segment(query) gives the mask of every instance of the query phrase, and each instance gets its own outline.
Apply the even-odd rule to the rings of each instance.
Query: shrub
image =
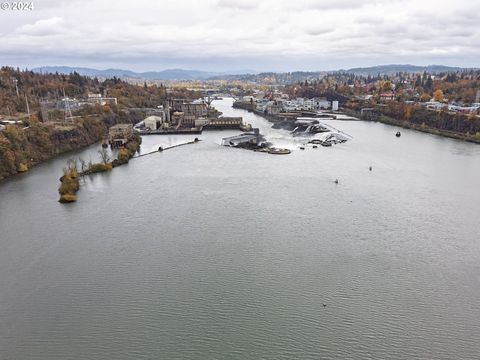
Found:
[[[63,194],[65,195],[61,195],[59,202],[63,203],[67,203],[74,202],[77,200],[77,196],[76,195],[68,194]]]
[[[60,178],[61,184],[58,191],[61,196],[60,197],[59,201],[63,203],[68,202],[73,202],[77,199],[75,194],[79,189],[80,185],[79,183],[78,174],[75,168],[71,167],[64,169],[64,175]]]
[[[129,150],[128,150],[125,148],[120,148],[118,152],[118,153],[117,157],[120,162],[128,162],[128,161],[130,157]]]
[[[87,174],[91,174],[95,173],[108,171],[112,170],[112,164],[110,163],[102,164],[104,163],[97,163],[90,165],[90,166],[86,171],[85,173]]]
[[[129,142],[126,146],[127,149],[130,157],[131,157],[138,151],[139,147],[139,143],[135,142],[137,141],[131,141],[133,142]]]

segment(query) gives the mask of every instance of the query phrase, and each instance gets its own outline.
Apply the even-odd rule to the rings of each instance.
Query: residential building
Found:
[[[395,94],[393,92],[389,92],[387,93],[381,93],[380,96],[380,101],[385,102],[391,101],[395,100]]]
[[[332,111],[338,111],[339,106],[339,102],[337,101],[333,101],[332,104]]]

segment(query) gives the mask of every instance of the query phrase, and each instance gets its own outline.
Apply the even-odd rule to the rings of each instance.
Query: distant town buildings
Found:
[[[316,112],[322,110],[332,109],[333,103],[325,98],[304,98],[300,97],[293,99],[289,99],[287,94],[279,92],[275,92],[271,94],[267,94],[262,91],[255,91],[253,96],[245,96],[237,100],[240,103],[246,104],[251,110],[268,115],[276,115],[283,113],[301,111]],[[338,110],[338,101],[337,101],[336,110]]]

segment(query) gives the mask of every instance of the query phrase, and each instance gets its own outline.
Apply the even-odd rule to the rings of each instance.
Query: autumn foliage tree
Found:
[[[404,108],[404,119],[409,122],[412,116],[412,106],[410,105],[405,105]]]
[[[423,93],[420,98],[420,101],[423,102],[428,102],[430,100],[431,96],[427,93]]]
[[[434,100],[440,102],[442,102],[444,99],[444,95],[442,90],[441,89],[437,89],[434,93]]]

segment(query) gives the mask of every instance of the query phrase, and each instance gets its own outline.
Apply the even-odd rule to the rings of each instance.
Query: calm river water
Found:
[[[135,159],[110,173],[88,177],[82,186],[77,204],[58,204],[58,180],[69,154],[55,159],[0,184],[0,359],[435,359],[480,359],[480,146],[402,129],[402,138],[395,138],[396,127],[360,121],[328,121],[332,125],[354,137],[352,141],[329,148],[298,150],[299,140],[294,141],[286,131],[270,129],[270,125],[259,116],[231,108],[231,98],[213,104],[226,115],[241,116],[261,129],[272,143],[294,149],[290,156],[277,156],[218,146],[222,138],[239,131],[206,132],[200,136],[202,142]],[[144,136],[143,152],[194,138],[186,136]],[[72,155],[98,160],[96,145]]]

